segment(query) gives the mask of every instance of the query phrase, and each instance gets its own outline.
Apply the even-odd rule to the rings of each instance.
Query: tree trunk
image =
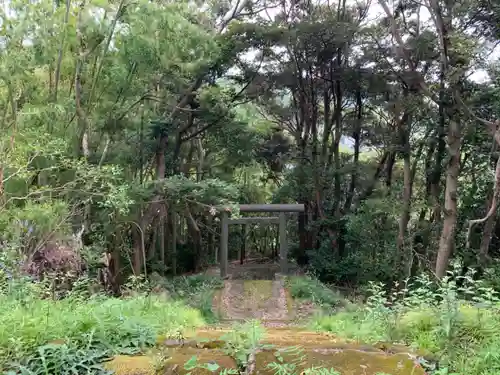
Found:
[[[333,157],[335,171],[334,174],[334,187],[333,210],[333,214],[336,219],[340,216],[340,204],[342,191],[341,186],[341,175],[340,171],[341,167],[340,154],[340,149],[339,149],[342,132],[342,92],[340,82],[337,82],[335,86],[335,95],[336,99],[335,106],[335,133],[332,145]]]
[[[491,241],[496,223],[496,210],[493,215],[489,216],[484,225],[483,232],[479,249],[478,254],[478,263],[480,267],[485,267],[488,262],[488,254]],[[494,197],[490,197],[487,203],[486,210],[488,210],[492,203]]]
[[[177,226],[178,221],[178,217],[177,212],[173,211],[168,215],[167,219],[169,223],[170,221],[171,229],[170,231],[171,235],[171,246],[172,246],[170,255],[171,261],[172,274],[175,276],[177,273],[177,238],[178,230],[177,232],[178,224]]]
[[[446,146],[445,137],[446,133],[445,128],[445,88],[444,83],[445,75],[444,71],[445,67],[441,65],[440,82],[439,105],[439,119],[438,134],[437,151],[435,157],[435,161],[430,180],[430,193],[432,198],[433,210],[432,221],[437,222],[441,220],[441,205],[440,201],[442,168],[442,163],[446,150]]]
[[[405,239],[410,216],[412,192],[412,187],[413,183],[412,179],[410,147],[408,133],[405,129],[404,132],[404,144],[403,167],[404,179],[403,202],[401,214],[399,221],[399,231],[397,241],[397,249],[398,253],[395,260],[395,269],[399,271],[404,254]]]
[[[440,238],[436,263],[435,273],[438,278],[444,277],[447,271],[449,258],[451,255],[454,244],[454,240],[457,220],[457,194],[458,178],[460,166],[461,130],[459,122],[450,117],[448,136],[449,160],[446,172],[446,177],[445,198],[443,226]]]
[[[168,142],[168,136],[164,135],[163,134],[160,138],[160,139],[156,153],[156,179],[161,180],[159,179],[164,179],[166,175],[166,164],[165,155],[167,150]]]
[[[133,251],[132,266],[134,275],[137,276],[143,273],[144,261],[144,238],[143,234],[142,229],[134,225],[133,230]]]
[[[352,136],[354,140],[354,152],[353,169],[349,188],[348,195],[345,202],[344,208],[344,212],[348,212],[350,210],[357,184],[357,179],[359,167],[359,158],[361,143],[361,130],[363,113],[361,92],[358,90],[356,94],[356,101],[357,117],[353,131]]]
[[[386,190],[387,195],[390,195],[391,191],[392,181],[392,176],[394,167],[396,160],[396,152],[393,150],[391,150],[388,157],[386,167],[386,184],[387,192]]]

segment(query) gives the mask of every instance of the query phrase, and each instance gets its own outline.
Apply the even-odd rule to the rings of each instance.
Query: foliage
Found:
[[[309,276],[304,277],[300,276],[292,276],[287,279],[287,285],[293,298],[312,302],[317,305],[327,308],[335,308],[342,307],[345,302],[344,298],[337,292],[329,288],[318,280]]]
[[[269,347],[261,343],[265,333],[265,330],[258,321],[251,321],[235,327],[232,331],[222,336],[221,339],[225,344],[223,349],[225,353],[231,356],[235,361],[240,371],[245,371],[251,364],[252,358],[258,350]]]
[[[499,364],[494,354],[497,349],[500,324],[498,317],[499,300],[496,293],[490,288],[484,286],[482,282],[474,281],[470,276],[462,277],[456,274],[451,273],[436,286],[428,277],[421,276],[399,288],[389,295],[380,284],[372,283],[370,290],[371,294],[365,305],[352,312],[342,312],[335,315],[318,317],[312,324],[316,329],[332,332],[342,336],[366,342],[403,342],[416,348],[431,360],[421,364],[436,373],[447,373],[444,369],[461,374],[492,374],[498,371]],[[440,369],[436,368],[437,361]]]
[[[201,275],[194,275],[192,276],[186,276],[174,277],[171,281],[167,279],[164,286],[172,298],[185,301],[190,306],[199,310],[204,319],[209,322],[215,321],[218,317],[214,315],[213,308],[213,299],[216,292],[224,286],[223,281],[218,277],[213,277]]]
[[[0,282],[7,290],[1,297],[7,324],[0,342],[8,360],[18,360],[15,353],[31,353],[34,363],[45,363],[45,356],[80,361],[83,349],[96,358],[108,354],[107,348],[86,345],[64,314],[83,326],[81,331],[103,340],[120,339],[127,348],[148,345],[150,332],[160,329],[149,313],[131,311],[147,303],[167,321],[180,323],[164,311],[191,311],[177,301],[185,299],[209,318],[212,292],[222,281],[197,277],[165,279],[158,284],[177,302],[166,302],[151,296],[153,272],[166,276],[201,270],[214,260],[219,239],[219,206],[231,207],[234,216],[239,215],[237,203],[303,203],[306,211],[289,221],[288,234],[293,257],[320,280],[337,285],[372,289],[375,293],[362,311],[339,313],[335,318],[324,317],[321,324],[349,335],[406,340],[438,352],[455,369],[466,342],[475,350],[478,365],[467,364],[468,371],[496,371],[496,358],[484,354],[496,345],[491,338],[496,330],[495,306],[482,309],[489,324],[477,319],[463,285],[452,286],[454,277],[435,287],[418,278],[426,294],[415,296],[420,287],[402,282],[432,270],[442,279],[455,259],[464,259],[458,278],[476,265],[485,284],[497,290],[500,228],[496,217],[498,138],[495,120],[500,116],[500,69],[490,54],[499,37],[498,5],[482,0],[411,2],[404,0],[341,2],[218,1],[137,2],[94,0],[80,3],[42,0],[28,3],[16,0],[1,9],[0,116]],[[54,286],[70,276],[31,271],[52,286],[37,292],[30,289],[41,287],[23,279],[41,253],[63,248],[86,261],[73,268],[86,275],[57,294]],[[342,306],[342,299],[311,278],[291,278],[289,284],[293,295],[330,307]],[[88,298],[97,276],[115,295],[125,288],[135,291],[133,299]],[[50,317],[48,326],[58,338],[32,328],[31,321],[42,326],[49,315],[65,323],[58,327]],[[398,283],[399,292],[391,296],[371,282]],[[137,326],[123,328],[122,308]],[[52,303],[42,298],[66,295],[66,299]],[[489,289],[473,291],[484,302]],[[19,350],[9,333],[19,331]],[[245,339],[233,338],[245,353]],[[113,331],[115,324],[133,337]],[[371,17],[379,4],[383,16]],[[473,79],[481,67],[484,80]],[[70,260],[57,269],[68,272]],[[60,346],[52,346],[51,340],[64,339]],[[470,219],[486,217],[472,226]],[[97,312],[87,318],[89,308]]]
[[[110,374],[102,367],[101,363],[106,360],[108,355],[107,351],[94,348],[82,348],[64,343],[60,344],[49,344],[37,347],[37,352],[22,361],[23,363],[9,365],[9,373],[44,374],[56,373],[65,374],[84,373],[88,374],[103,375]]]
[[[191,375],[195,369],[205,369],[211,372],[215,372],[219,370],[220,366],[215,363],[206,363],[202,364],[198,363],[197,357],[194,356],[184,364],[184,369],[188,371],[186,374]],[[236,375],[241,373],[237,370],[233,369],[221,369],[219,372],[220,375]]]
[[[187,307],[181,301],[168,301],[160,297],[139,295],[126,299],[117,299],[97,295],[90,298],[84,298],[77,292],[62,300],[40,299],[43,289],[43,285],[25,282],[17,285],[8,284],[8,288],[2,287],[0,316],[2,323],[0,330],[0,368],[6,370],[11,369],[16,371],[25,368],[28,373],[46,373],[45,366],[51,366],[55,372],[66,371],[72,374],[71,367],[81,371],[86,368],[96,374],[103,374],[102,369],[96,366],[105,358],[115,354],[130,354],[138,352],[149,346],[154,345],[159,335],[167,336],[172,332],[202,325],[204,322],[198,311]]]

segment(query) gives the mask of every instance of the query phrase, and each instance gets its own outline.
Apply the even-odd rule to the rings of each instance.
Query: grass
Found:
[[[287,278],[287,286],[291,294],[292,298],[311,302],[321,307],[328,308],[336,308],[346,305],[346,300],[339,293],[334,291],[326,286],[316,279],[308,276],[294,276]]]
[[[47,294],[41,285],[25,282],[0,284],[0,372],[9,371],[13,374],[43,375],[85,373],[91,375],[107,375],[101,363],[113,355],[139,353],[156,344],[158,337],[182,337],[184,331],[206,324],[207,319],[213,319],[211,310],[213,293],[224,284],[219,278],[198,275],[159,281],[168,293],[161,296],[148,293],[152,286],[136,286],[137,291],[131,297],[121,299],[99,296],[85,297],[76,291],[62,300],[43,299]],[[453,274],[438,285],[421,276],[390,295],[382,285],[371,284],[370,296],[364,305],[355,306],[349,303],[339,294],[310,277],[291,277],[286,280],[292,298],[310,301],[323,307],[322,313],[314,317],[310,324],[311,329],[330,332],[340,337],[367,343],[381,342],[406,344],[424,353],[429,362],[422,361],[432,375],[500,375],[500,301],[491,289],[469,277],[463,287],[457,287]]]
[[[156,343],[158,337],[181,335],[184,330],[191,329],[205,324],[205,320],[199,310],[192,308],[180,300],[138,293],[131,297],[122,299],[99,296],[84,298],[78,295],[72,295],[62,300],[41,299],[42,292],[36,284],[27,283],[13,288],[3,288],[0,293],[0,371],[12,370],[16,373],[37,374],[72,373],[105,374],[104,369],[98,365],[103,359],[116,354],[131,354],[140,352]]]
[[[456,277],[450,276],[437,286],[425,277],[418,278],[394,294],[386,294],[382,285],[372,284],[371,294],[366,304],[353,311],[342,311],[333,315],[324,314],[315,317],[311,323],[310,328],[333,333],[340,337],[367,343],[381,342],[392,343],[401,343],[413,347],[430,361],[422,363],[432,375],[491,375],[500,373],[500,305],[495,293],[490,289],[483,286],[481,282],[473,282],[470,277],[462,288],[455,283]]]
[[[169,293],[173,299],[184,301],[190,306],[197,309],[203,317],[208,323],[213,323],[217,321],[217,317],[212,310],[212,306],[215,293],[224,286],[223,280],[219,277],[204,275],[195,275],[191,276],[181,276],[169,280],[165,280],[162,285]]]

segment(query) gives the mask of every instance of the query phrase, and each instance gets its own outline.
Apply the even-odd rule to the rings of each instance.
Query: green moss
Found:
[[[153,358],[146,356],[116,356],[113,360],[106,363],[104,367],[108,370],[113,371],[117,375],[153,375],[157,372],[155,370]]]
[[[382,343],[374,346],[364,345],[340,339],[330,334],[308,331],[297,328],[271,328],[266,331],[262,343],[275,345],[273,349],[260,352],[256,357],[256,368],[261,375],[274,375],[275,371],[267,366],[278,361],[274,354],[278,350],[295,346],[303,349],[304,361],[298,366],[297,373],[307,368],[318,367],[332,368],[338,371],[343,375],[374,375],[378,373],[387,373],[393,375],[423,375],[424,371],[409,358],[410,349],[403,346],[386,345]],[[155,352],[149,356],[129,357],[120,356],[106,364],[106,368],[115,371],[117,375],[147,375],[172,373],[185,374],[184,365],[191,357],[196,356],[199,363],[216,362],[221,368],[236,368],[235,361],[222,351],[226,343],[219,339],[232,329],[225,329],[202,329],[192,332],[192,337],[184,339],[182,345],[175,345],[164,347],[158,347]],[[285,362],[290,363],[297,361],[290,353],[282,352]],[[208,374],[207,370],[195,370],[194,374]],[[164,359],[162,366],[158,366],[158,359],[160,355]]]
[[[244,283],[245,298],[245,302],[248,306],[252,306],[252,309],[257,311],[265,308],[266,302],[274,296],[272,296],[273,280],[245,280]]]
[[[197,357],[199,363],[215,362],[222,368],[236,368],[234,360],[220,351],[216,350],[199,349],[186,347],[173,349],[173,348],[146,356],[117,356],[111,361],[105,364],[106,369],[112,371],[117,375],[147,375],[168,374],[172,373],[179,374],[185,374],[189,371],[184,370],[184,364],[190,360],[193,356]],[[197,369],[191,374],[210,374],[209,370]]]
[[[371,352],[364,350],[348,349],[340,347],[331,347],[329,348],[308,348],[303,351],[304,356],[297,368],[297,374],[309,367],[317,367],[332,368],[338,371],[343,375],[373,375],[382,372],[394,375],[423,375],[424,371],[410,360],[408,356],[403,354],[389,355],[375,350]],[[154,355],[150,356],[119,356],[106,364],[106,369],[113,371],[118,375],[144,375],[165,374],[173,372],[180,374],[188,373],[182,366],[191,358],[196,355],[199,363],[215,362],[222,368],[237,368],[234,360],[218,350],[185,348],[169,349],[166,353],[168,359],[163,362],[160,367]],[[269,364],[277,362],[274,350],[259,352],[256,357],[256,370],[263,375],[274,375],[275,371],[268,367]],[[284,361],[290,363],[298,360],[288,353],[282,353]],[[207,370],[197,370],[192,374],[209,374]]]
[[[363,351],[332,348],[328,349],[309,349],[304,352],[305,357],[298,366],[297,374],[308,368],[315,367],[332,368],[344,375],[374,375],[382,372],[394,375],[424,375],[425,373],[421,367],[415,364],[405,355],[387,355],[379,353],[370,353]],[[263,352],[256,355],[257,363],[256,368],[259,369],[261,374],[274,375],[274,371],[268,368],[269,363],[276,362],[276,358],[273,352]],[[290,363],[298,359],[283,353],[283,358],[286,363]]]

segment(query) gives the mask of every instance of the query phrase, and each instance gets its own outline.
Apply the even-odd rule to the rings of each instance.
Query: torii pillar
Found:
[[[224,207],[221,208],[221,233],[220,256],[220,274],[222,278],[226,278],[228,271],[228,250],[229,228],[229,224],[247,224],[253,222],[258,222],[279,223],[280,260],[280,269],[282,274],[285,275],[288,273],[288,248],[286,226],[286,217],[285,213],[290,212],[304,212],[305,208],[304,204],[244,204],[239,206],[240,212],[279,212],[279,217],[249,217],[237,219],[229,219],[230,208]]]

